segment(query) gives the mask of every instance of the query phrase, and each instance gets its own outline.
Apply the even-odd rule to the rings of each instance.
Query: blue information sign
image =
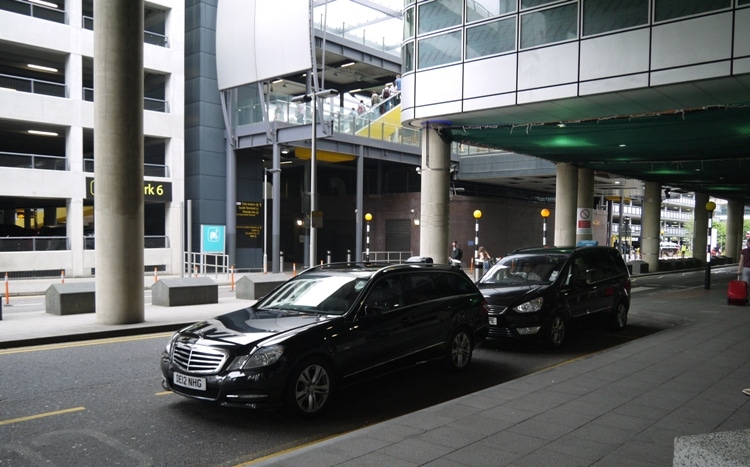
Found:
[[[225,251],[225,225],[201,225],[201,253],[216,253],[223,254]]]

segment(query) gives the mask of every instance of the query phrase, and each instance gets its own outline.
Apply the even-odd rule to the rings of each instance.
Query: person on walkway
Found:
[[[481,245],[478,249],[479,262],[482,266],[484,272],[488,271],[492,264],[491,262],[492,258],[486,249]]]
[[[458,266],[462,265],[461,264],[463,251],[461,249],[458,245],[457,241],[454,240],[452,243],[452,248],[450,258],[450,264]]]
[[[742,280],[749,284],[750,284],[750,238],[748,238],[746,243],[746,247],[741,250],[738,268],[737,274],[741,277]]]

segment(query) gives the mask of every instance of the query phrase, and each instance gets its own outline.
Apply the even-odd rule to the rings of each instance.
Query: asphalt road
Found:
[[[636,278],[633,285],[635,297],[627,329],[621,333],[606,332],[594,321],[576,326],[563,350],[549,353],[533,342],[486,343],[475,350],[473,364],[467,372],[454,374],[445,373],[440,365],[430,363],[359,384],[340,393],[331,411],[315,420],[300,420],[281,411],[270,412],[223,408],[190,400],[162,390],[160,386],[159,355],[168,338],[167,334],[151,335],[4,350],[0,354],[0,465],[86,466],[91,465],[235,465],[368,425],[485,388],[677,325],[681,319],[678,313],[663,313],[664,306],[660,297],[665,289],[686,289],[703,286],[702,272]]]

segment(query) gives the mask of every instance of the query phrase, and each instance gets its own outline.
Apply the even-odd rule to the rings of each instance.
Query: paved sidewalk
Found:
[[[750,307],[727,306],[725,291],[734,274],[728,267],[724,273],[713,273],[712,289],[695,288],[664,290],[656,294],[641,286],[643,276],[634,277],[634,304],[631,310],[631,322],[657,314],[673,322],[671,327],[614,348],[334,438],[246,464],[289,466],[541,466],[632,466],[713,465],[750,466],[750,398],[740,391],[750,385]],[[145,323],[119,326],[96,325],[93,314],[60,316],[5,308],[0,326],[0,348],[44,342],[107,336],[171,328],[223,313],[250,302],[230,297],[217,304],[168,308],[145,305]],[[14,281],[17,292],[43,294],[51,281]],[[152,286],[154,278],[144,277],[144,288]]]

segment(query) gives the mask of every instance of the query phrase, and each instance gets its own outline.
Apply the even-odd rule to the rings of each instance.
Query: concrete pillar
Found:
[[[661,225],[661,185],[657,182],[646,182],[645,187],[641,218],[641,250],[642,260],[648,263],[649,272],[654,272],[658,271],[659,252],[661,237],[660,233]]]
[[[143,104],[144,93],[143,58],[144,4],[142,0],[95,1],[94,63],[95,194],[96,276],[96,321],[100,324],[126,324],[144,321],[144,207]]]
[[[741,251],[745,243],[743,232],[744,208],[741,202],[734,200],[728,200],[727,209],[726,243],[723,250],[723,255],[733,258],[734,261],[739,261]]]
[[[576,225],[576,242],[580,241],[593,240],[593,220],[594,215],[593,211],[594,201],[594,170],[586,168],[578,168],[577,214],[577,224],[581,222],[581,225]]]
[[[693,232],[693,257],[699,259],[703,264],[706,261],[708,248],[707,240],[708,218],[708,214],[705,208],[706,203],[710,200],[708,194],[702,193],[695,193],[694,225]]]
[[[576,211],[578,187],[578,168],[568,163],[558,163],[556,166],[556,201],[555,210],[554,245],[559,246],[571,246],[576,244]]]
[[[420,215],[420,256],[432,257],[435,263],[448,263],[448,252],[450,247],[449,232],[450,149],[450,143],[441,138],[439,131],[448,122],[426,122],[422,132],[421,194]],[[466,242],[461,246],[466,251]]]

